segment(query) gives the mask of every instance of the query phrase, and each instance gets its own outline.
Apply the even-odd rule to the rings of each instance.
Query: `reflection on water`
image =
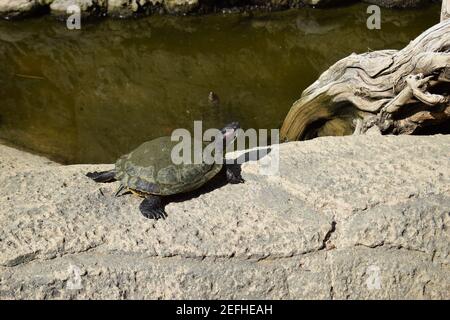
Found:
[[[173,129],[183,127],[191,129],[195,120],[203,120],[204,128],[217,127],[232,121],[239,121],[244,128],[276,128],[280,126],[286,113],[305,87],[312,83],[329,65],[351,53],[387,48],[400,48],[439,20],[439,5],[427,9],[398,11],[382,10],[382,30],[366,29],[366,6],[360,4],[345,8],[325,10],[303,9],[248,17],[244,15],[215,15],[200,17],[163,17],[157,16],[136,20],[104,20],[94,24],[83,25],[81,31],[68,31],[64,24],[47,17],[23,21],[0,21],[0,55],[2,70],[0,74],[0,138],[67,163],[95,163],[112,162],[117,157],[147,140],[170,133]],[[220,97],[220,106],[212,106],[207,96],[212,90]]]

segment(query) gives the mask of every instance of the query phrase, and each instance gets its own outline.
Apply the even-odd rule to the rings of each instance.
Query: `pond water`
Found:
[[[169,134],[176,128],[192,129],[194,120],[203,120],[203,128],[220,127],[231,121],[239,121],[243,128],[279,128],[292,103],[300,97],[302,91],[333,63],[353,52],[359,53],[379,49],[400,49],[427,28],[438,22],[440,9],[438,5],[418,10],[382,10],[382,30],[366,29],[367,5],[359,4],[342,8],[324,9],[300,9],[274,13],[217,15],[193,17],[172,17],[154,16],[133,20],[117,20],[107,19],[94,23],[82,24],[82,30],[72,31],[66,29],[65,24],[50,17],[44,17],[21,21],[0,21],[0,139],[64,163],[109,163],[146,140]],[[211,90],[220,97],[219,105],[211,105],[207,98]]]

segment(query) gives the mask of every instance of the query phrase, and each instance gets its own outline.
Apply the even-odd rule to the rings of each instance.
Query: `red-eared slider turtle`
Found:
[[[172,150],[179,141],[171,141],[171,136],[158,138],[144,143],[130,153],[123,156],[118,159],[113,170],[101,172],[91,172],[86,175],[97,182],[105,182],[120,181],[121,185],[116,195],[120,193],[123,189],[127,189],[145,198],[140,206],[140,211],[145,217],[153,219],[165,218],[167,216],[164,209],[162,198],[172,195],[189,192],[199,188],[208,182],[224,168],[226,172],[227,182],[232,183],[239,183],[244,182],[240,174],[240,170],[236,170],[236,166],[229,166],[225,162],[208,164],[204,161],[198,164],[194,162],[187,164],[175,164],[172,158]],[[239,125],[236,121],[222,128],[220,137],[223,141],[215,140],[221,143],[223,150],[221,155],[224,156],[224,149],[234,142]]]
[[[215,92],[211,91],[210,91],[208,95],[208,103],[213,107],[218,107],[220,104],[220,99],[218,95]]]

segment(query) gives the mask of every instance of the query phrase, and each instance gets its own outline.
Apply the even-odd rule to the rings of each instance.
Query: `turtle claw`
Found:
[[[151,212],[150,211],[150,215],[146,217],[148,218],[157,220],[160,219],[165,219],[167,215],[166,214],[164,211],[160,210],[155,210]]]
[[[147,212],[149,211],[145,212],[144,213],[141,209],[141,212],[146,218],[151,219],[157,220],[162,219],[166,219],[167,215],[164,211],[160,210],[158,210]]]
[[[157,196],[147,196],[142,202],[139,207],[141,212],[146,218],[158,220],[159,219],[164,219],[168,216],[164,210],[162,203],[161,198]]]
[[[156,219],[163,218],[161,219],[166,219],[167,215],[163,210],[159,210],[157,211],[158,215],[156,218]]]
[[[125,188],[126,187],[122,184],[121,184],[115,194],[114,197],[118,197],[124,195],[121,193]]]

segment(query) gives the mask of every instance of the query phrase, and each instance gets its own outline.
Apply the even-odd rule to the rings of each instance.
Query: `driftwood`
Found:
[[[358,55],[354,54],[338,62],[321,75],[319,79],[304,91],[301,98],[295,102],[284,121],[280,134],[281,140],[304,140],[325,135],[363,134],[369,132],[385,134],[407,134],[450,131],[450,20],[446,15],[450,0],[444,0],[442,8],[442,21],[422,34],[402,50],[383,50]]]
[[[450,18],[450,0],[443,0],[442,2],[441,17],[441,21],[442,21],[446,20]]]

